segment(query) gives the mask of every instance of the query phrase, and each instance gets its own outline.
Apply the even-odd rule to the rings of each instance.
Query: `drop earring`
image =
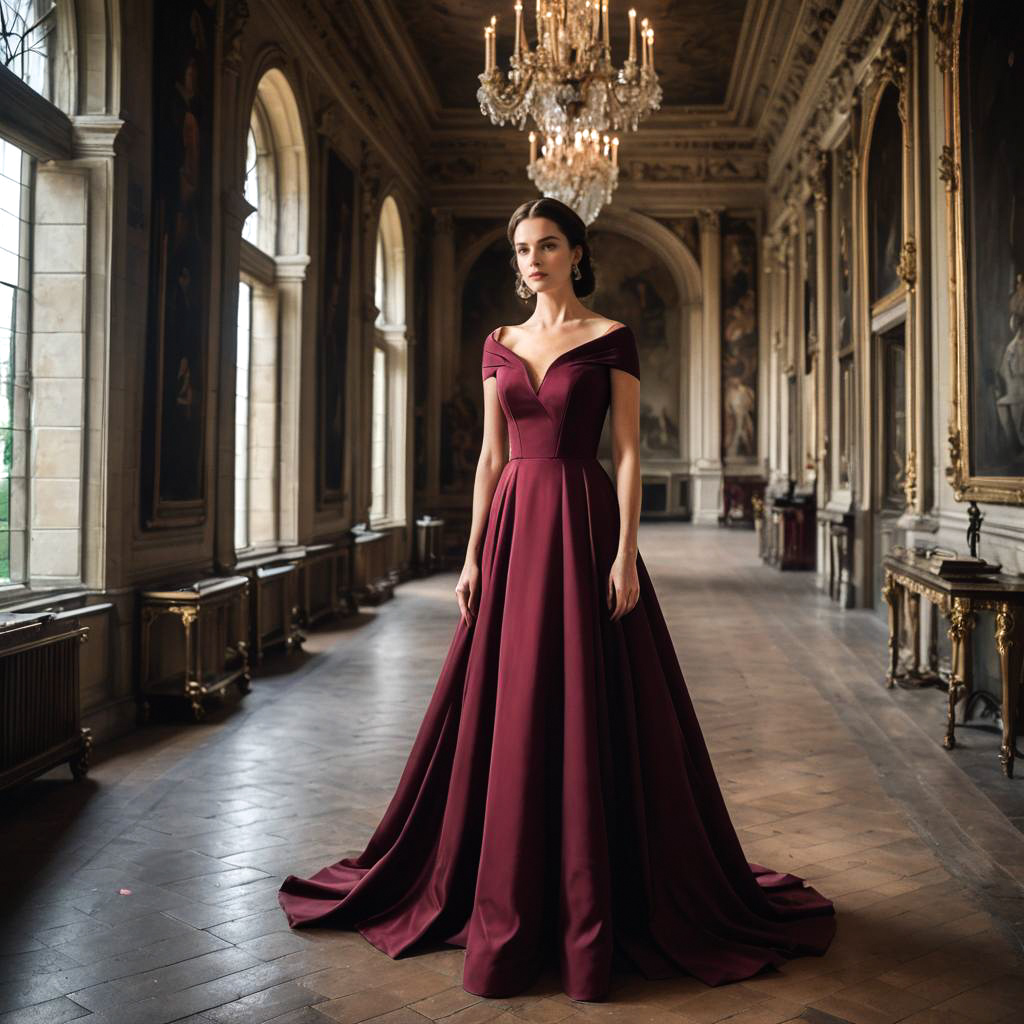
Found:
[[[515,291],[518,297],[523,301],[527,301],[532,297],[533,293],[520,274],[517,271],[516,278]]]
[[[582,273],[579,266],[579,262],[575,262],[572,266],[572,275],[573,279],[578,281],[582,279]]]

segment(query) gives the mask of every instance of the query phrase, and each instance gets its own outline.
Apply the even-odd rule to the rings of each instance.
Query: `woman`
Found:
[[[479,996],[508,997],[528,987],[546,964],[558,964],[565,992],[575,1000],[603,1000],[608,994],[613,957],[655,979],[687,972],[712,985],[745,978],[792,955],[824,953],[834,933],[833,905],[793,875],[779,875],[746,861],[725,807],[657,599],[637,547],[640,489],[638,442],[639,359],[631,328],[592,313],[580,301],[595,285],[585,225],[569,207],[547,197],[520,205],[507,226],[518,294],[537,303],[525,323],[489,334],[483,344],[484,438],[474,488],[472,523],[465,564],[456,589],[461,614],[441,674],[395,794],[364,853],[325,868],[311,879],[286,878],[279,898],[292,926],[318,921],[351,926],[393,958],[431,941],[466,947],[463,988]],[[595,456],[610,402],[615,487]]]

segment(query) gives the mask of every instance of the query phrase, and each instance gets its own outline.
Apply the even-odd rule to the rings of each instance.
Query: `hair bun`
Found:
[[[581,244],[582,252],[578,265],[580,272],[579,279],[573,278],[572,283],[574,292],[577,297],[584,297],[590,295],[595,290],[596,282],[589,241],[585,239]]]
[[[544,197],[522,203],[514,212],[508,223],[507,238],[513,249],[510,263],[514,271],[518,271],[514,238],[516,229],[523,220],[533,217],[544,217],[554,222],[567,238],[570,249],[578,245],[582,251],[579,262],[580,278],[571,277],[574,295],[581,297],[589,295],[594,291],[596,283],[586,225],[575,210],[554,197]]]

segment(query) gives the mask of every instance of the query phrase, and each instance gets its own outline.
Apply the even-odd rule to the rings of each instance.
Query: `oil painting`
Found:
[[[724,217],[722,224],[722,456],[734,463],[753,462],[757,454],[757,389],[758,355],[756,252],[756,232],[752,222],[744,218]]]
[[[345,437],[347,361],[355,199],[355,176],[353,171],[329,146],[325,146],[325,185],[322,294],[317,343],[317,425],[318,429],[317,498],[319,507],[338,506],[343,500],[343,484]]]
[[[982,476],[1024,477],[1024,139],[1021,132],[1021,98],[1024,94],[1024,5],[972,4],[964,6],[961,41],[961,116],[965,219],[968,369],[972,473]]]
[[[188,0],[174,4],[157,4],[154,15],[151,229],[142,438],[141,504],[144,528],[198,524],[206,517],[206,480],[205,425],[210,297],[212,190],[213,78],[216,26],[215,9],[200,0]]]
[[[591,242],[597,285],[594,294],[584,300],[589,307],[609,318],[629,325],[636,335],[640,359],[640,453],[645,456],[676,459],[681,457],[679,424],[682,354],[680,350],[680,313],[678,289],[668,268],[657,254],[636,240],[615,232],[596,229],[591,232]],[[602,456],[610,457],[610,446],[605,439],[600,450]],[[607,426],[603,436],[609,437]]]

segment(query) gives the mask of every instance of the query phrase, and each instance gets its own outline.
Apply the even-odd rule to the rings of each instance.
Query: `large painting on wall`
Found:
[[[636,335],[640,358],[640,419],[639,440],[641,456],[676,460],[682,456],[679,420],[682,356],[680,338],[680,305],[678,291],[669,269],[655,252],[634,239],[610,231],[594,230],[590,235],[597,285],[594,294],[583,300],[587,306],[603,316],[629,325]],[[610,458],[610,432],[606,427],[599,455]]]
[[[831,241],[830,270],[834,285],[831,290],[831,336],[834,340],[835,357],[838,361],[838,421],[835,425],[838,441],[836,448],[836,486],[842,490],[850,488],[854,476],[854,413],[856,408],[853,345],[853,282],[854,266],[852,250],[853,202],[852,172],[855,152],[848,132],[833,151],[831,159]]]
[[[352,275],[353,229],[355,203],[355,176],[353,171],[325,142],[324,147],[324,199],[323,212],[321,302],[317,340],[317,503],[320,508],[339,507],[343,502],[349,303]]]
[[[757,462],[757,420],[758,333],[757,324],[756,229],[751,220],[726,216],[722,222],[722,455],[732,465]]]
[[[898,269],[902,244],[902,164],[903,142],[902,122],[899,115],[897,87],[890,84],[885,89],[878,106],[871,136],[867,180],[867,205],[871,298],[872,303],[895,292],[902,284]]]
[[[200,0],[155,4],[154,13],[151,228],[140,482],[142,523],[145,529],[203,523],[206,513],[205,424],[210,293],[212,196],[213,76],[216,25],[215,6]]]
[[[960,41],[958,60],[947,73],[952,77],[951,109],[947,110],[947,140],[952,144],[954,160],[942,170],[949,181],[959,167],[961,187],[953,189],[955,287],[951,296],[951,330],[956,379],[954,417],[950,430],[951,478],[957,498],[1024,503],[1024,136],[1021,131],[1021,98],[1024,94],[1024,5],[1007,0],[957,5],[952,26]]]

